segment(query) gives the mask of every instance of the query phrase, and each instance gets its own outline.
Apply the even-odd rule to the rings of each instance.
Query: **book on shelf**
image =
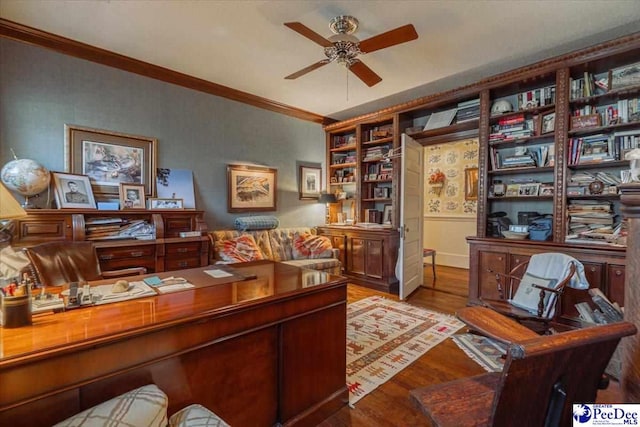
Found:
[[[428,120],[424,128],[424,131],[443,127],[450,126],[458,109],[454,108],[452,109],[439,112],[435,112],[430,115]]]

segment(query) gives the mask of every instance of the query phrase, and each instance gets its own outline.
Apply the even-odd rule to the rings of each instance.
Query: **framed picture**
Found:
[[[156,193],[158,199],[182,199],[182,208],[191,209],[196,209],[193,179],[193,173],[191,170],[183,169],[157,168],[156,175]]]
[[[615,68],[610,71],[609,83],[610,89],[618,89],[633,86],[640,86],[640,62],[639,62],[621,67]]]
[[[139,184],[144,186],[144,194],[150,197],[155,195],[155,182],[157,147],[157,139],[69,125],[65,125],[65,170],[71,173],[88,175],[95,194],[118,195],[120,183],[131,184]]]
[[[55,192],[55,199],[59,208],[70,208],[97,209],[90,182],[89,177],[82,175],[56,172],[52,172]]]
[[[554,194],[554,184],[552,183],[543,183],[540,185],[539,192],[538,196],[553,196]]]
[[[121,209],[146,209],[145,186],[141,184],[129,184],[121,183],[119,193],[120,203]]]
[[[515,197],[519,195],[520,184],[507,184],[505,195],[507,197]]]
[[[552,132],[555,130],[555,112],[549,112],[551,113],[542,114],[541,117],[541,123],[540,128],[541,126],[540,134],[544,134]]]
[[[319,197],[322,186],[321,177],[321,168],[304,166],[300,166],[299,175],[299,199],[318,199]]]
[[[465,172],[465,200],[477,200],[478,196],[478,170],[477,166],[472,168],[466,168],[464,172]]]
[[[277,204],[276,196],[277,186],[277,169],[263,167],[242,165],[228,165],[227,170],[228,192],[228,212],[275,211]]]
[[[521,184],[519,185],[518,196],[538,196],[539,191],[540,183],[527,183],[525,184]]]
[[[373,195],[375,199],[385,199],[389,197],[389,192],[388,194],[389,189],[385,187],[375,187],[373,190]]]
[[[149,209],[184,209],[184,203],[183,199],[161,198],[150,198],[149,201]]]
[[[392,222],[392,217],[393,213],[391,204],[384,205],[382,220],[383,218],[383,224],[391,224]]]

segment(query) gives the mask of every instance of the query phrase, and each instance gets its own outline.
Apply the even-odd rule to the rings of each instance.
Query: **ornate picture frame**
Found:
[[[89,178],[85,175],[72,174],[57,172],[52,172],[52,176],[53,180],[55,197],[58,208],[69,208],[96,209],[96,205]]]
[[[65,129],[65,170],[71,173],[87,175],[91,182],[95,194],[110,196],[118,195],[120,183],[144,185],[144,195],[152,198],[155,194],[155,182],[157,151],[157,139],[152,138],[66,124]]]
[[[299,199],[301,200],[318,199],[322,188],[321,168],[317,167],[300,166],[299,171]]]
[[[120,209],[146,209],[145,186],[141,184],[135,184],[121,183],[119,189]]]
[[[227,165],[227,180],[228,188],[227,192],[228,212],[246,212],[275,211],[277,208],[277,169],[256,166],[244,165]]]

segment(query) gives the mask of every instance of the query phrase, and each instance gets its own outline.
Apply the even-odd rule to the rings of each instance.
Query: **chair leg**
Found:
[[[434,250],[432,253],[432,268],[433,276],[434,286],[435,288],[436,276],[436,269],[435,256],[436,254]]]

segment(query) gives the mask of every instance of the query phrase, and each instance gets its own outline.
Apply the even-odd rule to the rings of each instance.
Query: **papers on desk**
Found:
[[[209,275],[215,278],[225,278],[234,276],[234,275],[226,271],[219,269],[214,269],[210,270],[205,270],[204,272]]]
[[[91,286],[91,300],[97,305],[128,300],[148,296],[152,296],[156,295],[156,292],[142,281],[129,282],[129,287],[126,292],[114,293],[112,292],[113,286],[112,284],[96,286]]]
[[[190,283],[180,283],[178,284],[173,284],[169,285],[159,286],[156,288],[158,292],[163,294],[166,293],[174,292],[186,289],[194,288],[194,285]]]

